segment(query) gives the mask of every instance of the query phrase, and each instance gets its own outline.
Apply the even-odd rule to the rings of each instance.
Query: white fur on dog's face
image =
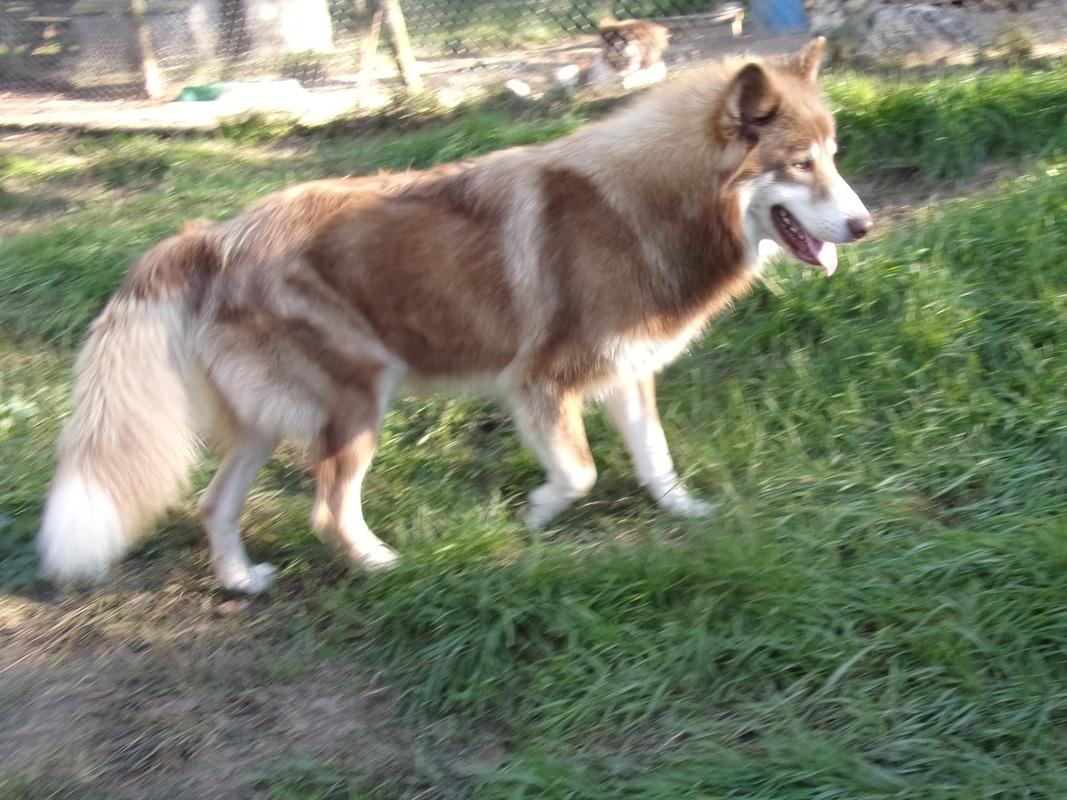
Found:
[[[819,187],[824,195],[817,199],[813,197],[815,193],[804,187],[787,184],[777,184],[773,187],[779,198],[776,202],[785,206],[811,234],[823,240],[836,243],[846,243],[855,240],[848,226],[849,220],[870,216],[868,211],[856,193],[840,175],[833,160],[837,147],[835,140],[831,139],[822,145],[813,144],[808,155],[817,166],[820,179]]]
[[[832,158],[837,148],[834,139],[820,143],[813,143],[807,152],[791,163],[768,170],[746,182],[741,193],[745,232],[751,252],[763,257],[770,249],[767,245],[768,240],[781,248],[789,249],[772,215],[772,209],[779,206],[785,209],[805,231],[824,245],[817,255],[827,274],[832,274],[837,265],[835,244],[853,242],[857,237],[850,228],[850,221],[871,218],[868,211],[856,193],[840,175]],[[756,258],[757,269],[765,258]]]

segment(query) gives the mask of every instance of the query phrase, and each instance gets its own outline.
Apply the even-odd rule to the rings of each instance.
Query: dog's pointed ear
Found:
[[[748,63],[734,76],[725,93],[719,113],[719,131],[727,138],[737,138],[751,146],[759,140],[762,129],[774,119],[778,111],[780,96],[767,71],[758,63]]]
[[[798,54],[796,62],[798,71],[802,78],[814,83],[817,77],[819,69],[825,53],[826,45],[826,37],[819,36],[814,39]]]

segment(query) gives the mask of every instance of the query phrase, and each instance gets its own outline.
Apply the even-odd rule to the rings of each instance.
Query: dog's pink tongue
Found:
[[[813,245],[812,251],[819,263],[824,267],[827,277],[832,276],[837,268],[838,260],[836,245],[831,242],[824,242],[817,240],[813,240],[809,244]]]

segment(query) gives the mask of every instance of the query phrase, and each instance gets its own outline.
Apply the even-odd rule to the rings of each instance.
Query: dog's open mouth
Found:
[[[771,215],[782,241],[791,254],[800,261],[816,266],[822,266],[828,276],[832,275],[837,266],[837,257],[836,246],[832,243],[819,240],[806,231],[796,218],[780,204],[771,208]]]

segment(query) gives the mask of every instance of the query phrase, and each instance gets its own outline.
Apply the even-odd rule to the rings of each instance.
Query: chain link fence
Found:
[[[169,97],[186,87],[250,79],[294,79],[307,88],[359,82],[378,65],[392,63],[386,41],[391,28],[381,32],[381,0],[146,0],[0,0],[0,92],[24,94],[43,93],[90,99],[138,98],[152,92],[151,71]],[[401,0],[413,56],[431,77],[454,69],[480,72],[471,82],[538,65],[548,69],[595,50],[597,26],[604,19],[653,19],[671,31],[670,57],[676,61],[701,58],[703,38],[727,35],[743,13],[739,5],[718,0]]]

